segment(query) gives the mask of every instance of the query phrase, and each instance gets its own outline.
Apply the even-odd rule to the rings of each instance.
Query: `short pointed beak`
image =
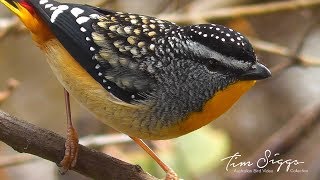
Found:
[[[243,74],[241,75],[240,79],[243,80],[259,80],[267,78],[271,76],[271,73],[269,69],[265,66],[259,63],[257,63],[254,68],[253,68],[249,70]]]

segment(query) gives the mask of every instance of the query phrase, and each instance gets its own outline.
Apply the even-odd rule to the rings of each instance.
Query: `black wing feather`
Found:
[[[50,1],[45,4],[39,4],[39,1],[29,0],[32,5],[35,9],[46,22],[56,37],[66,49],[90,75],[108,91],[118,98],[128,103],[130,103],[145,99],[145,94],[148,94],[151,90],[152,79],[145,73],[137,73],[130,69],[125,67],[112,67],[109,62],[98,57],[101,49],[92,39],[92,32],[94,32],[93,25],[99,21],[96,17],[91,18],[86,22],[79,24],[76,19],[82,16],[83,17],[89,17],[93,14],[103,15],[108,14],[112,14],[115,12],[94,8],[88,5],[68,4],[63,4],[54,1]],[[58,8],[64,6],[69,8],[60,13],[52,22],[52,15],[55,9],[51,7],[54,7]],[[129,86],[124,85],[123,82],[116,79],[108,79],[111,75],[120,78],[136,83]],[[74,8],[79,8],[84,11],[76,18],[70,11]],[[49,8],[45,8],[48,3],[53,5]],[[116,55],[112,58],[118,58]]]

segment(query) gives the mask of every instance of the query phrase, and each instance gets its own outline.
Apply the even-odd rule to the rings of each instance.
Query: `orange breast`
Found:
[[[222,91],[217,92],[210,100],[206,102],[201,112],[193,112],[188,115],[186,119],[182,120],[180,124],[175,127],[168,129],[168,135],[171,138],[180,136],[188,133],[200,128],[205,125],[206,125],[227,111],[240,97],[254,85],[256,81],[239,81],[239,82],[232,84]]]

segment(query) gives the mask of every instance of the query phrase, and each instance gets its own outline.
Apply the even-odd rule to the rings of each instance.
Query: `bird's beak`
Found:
[[[254,66],[255,67],[247,71],[243,74],[242,74],[240,78],[242,79],[240,80],[259,80],[267,78],[271,76],[271,73],[269,69],[263,65],[259,63],[258,63]]]

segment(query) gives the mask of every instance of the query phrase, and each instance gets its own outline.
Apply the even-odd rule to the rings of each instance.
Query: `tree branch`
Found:
[[[1,111],[0,112],[0,140],[7,144],[17,151],[23,153],[27,153],[35,155],[53,162],[57,164],[62,160],[64,153],[64,147],[65,139],[62,137],[50,131],[37,127],[36,126],[11,116]],[[96,179],[157,179],[151,176],[142,170],[140,166],[127,163],[97,151],[85,147],[81,145],[79,147],[79,155],[76,167],[73,170],[87,176]]]

